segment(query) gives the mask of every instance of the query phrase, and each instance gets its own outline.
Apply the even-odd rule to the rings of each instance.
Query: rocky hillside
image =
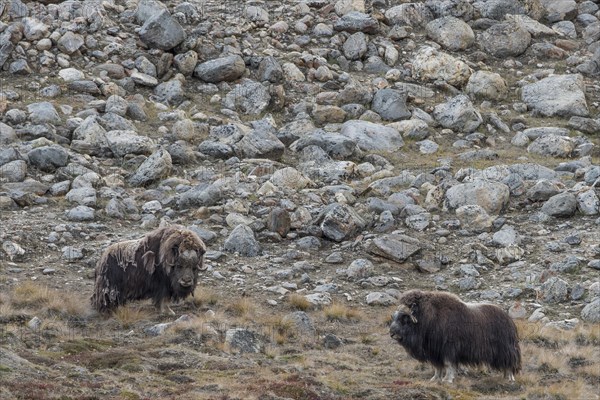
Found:
[[[397,0],[166,1],[148,0],[0,0],[0,398],[352,399],[469,399],[473,398],[596,399],[600,376],[600,83],[600,8],[597,0],[433,0],[409,2]],[[514,386],[483,370],[466,370],[454,387],[429,384],[430,369],[415,362],[389,337],[387,324],[400,292],[410,288],[450,290],[468,301],[499,303],[518,322],[523,342],[524,370]],[[176,222],[196,231],[208,246],[206,270],[194,298],[174,306],[177,318],[158,315],[147,302],[132,303],[109,317],[98,316],[89,308],[95,262],[109,243],[139,237],[152,228]]]

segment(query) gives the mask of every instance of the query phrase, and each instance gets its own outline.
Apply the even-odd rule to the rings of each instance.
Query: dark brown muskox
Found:
[[[435,367],[435,374],[431,381],[440,379],[445,369],[444,381],[452,383],[458,365],[475,366],[487,365],[493,369],[503,371],[510,381],[514,381],[514,375],[521,370],[521,354],[516,326],[510,317],[500,307],[489,304],[468,304],[463,302],[455,295],[444,292],[429,292],[417,290],[410,290],[401,295],[399,308],[393,315],[390,330],[391,337],[400,343],[412,357],[422,362],[429,362]]]
[[[110,311],[131,300],[152,299],[155,306],[162,313],[166,309],[169,313],[174,314],[165,301],[182,299],[193,293],[197,284],[199,271],[203,269],[203,256],[207,248],[195,232],[180,226],[174,225],[153,230],[140,239],[120,242],[110,245],[103,253],[96,266],[94,293],[91,298],[92,305],[100,312]]]

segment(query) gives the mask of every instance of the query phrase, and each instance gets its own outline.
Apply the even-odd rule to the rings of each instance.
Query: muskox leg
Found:
[[[509,370],[504,370],[504,377],[506,380],[507,378],[509,382],[515,382],[514,374]]]
[[[444,371],[444,368],[440,366],[434,366],[434,370],[435,370],[434,376],[430,379],[431,382],[438,381],[442,379],[442,375]]]
[[[167,303],[167,298],[163,298],[158,301],[158,303],[155,303],[155,307],[158,309],[161,314],[168,314],[173,316],[177,314],[171,309]]]
[[[456,366],[449,362],[445,363],[446,373],[442,381],[443,382],[453,383],[453,381],[455,377],[456,370]]]

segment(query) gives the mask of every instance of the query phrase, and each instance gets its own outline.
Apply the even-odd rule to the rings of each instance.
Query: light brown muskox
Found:
[[[521,354],[516,326],[506,312],[497,306],[489,304],[467,304],[451,293],[410,290],[401,295],[399,309],[394,313],[389,334],[414,358],[422,362],[429,362],[435,367],[435,373],[431,381],[442,379],[442,373],[446,370],[443,380],[450,383],[454,380],[455,372],[459,365],[476,366],[487,365],[493,369],[503,371],[510,381],[514,381],[514,375],[521,370]]]
[[[92,306],[100,312],[108,312],[132,300],[152,299],[155,306],[162,313],[166,309],[169,313],[175,314],[165,303],[168,299],[176,301],[184,298],[193,293],[197,284],[199,271],[204,269],[203,258],[206,248],[203,242],[196,233],[182,226],[174,225],[153,230],[140,239],[120,242],[110,245],[103,253],[96,266],[95,277],[95,288],[91,300]]]

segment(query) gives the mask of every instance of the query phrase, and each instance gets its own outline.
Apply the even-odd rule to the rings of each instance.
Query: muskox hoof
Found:
[[[508,380],[510,383],[514,383],[515,382],[515,378],[513,373],[505,373],[504,376],[504,378]]]
[[[443,368],[435,368],[435,372],[433,377],[430,380],[430,382],[434,382],[441,381],[443,372]]]
[[[156,308],[157,308],[160,314],[165,315],[175,316],[176,315],[174,311],[166,304],[164,300],[158,304]]]

